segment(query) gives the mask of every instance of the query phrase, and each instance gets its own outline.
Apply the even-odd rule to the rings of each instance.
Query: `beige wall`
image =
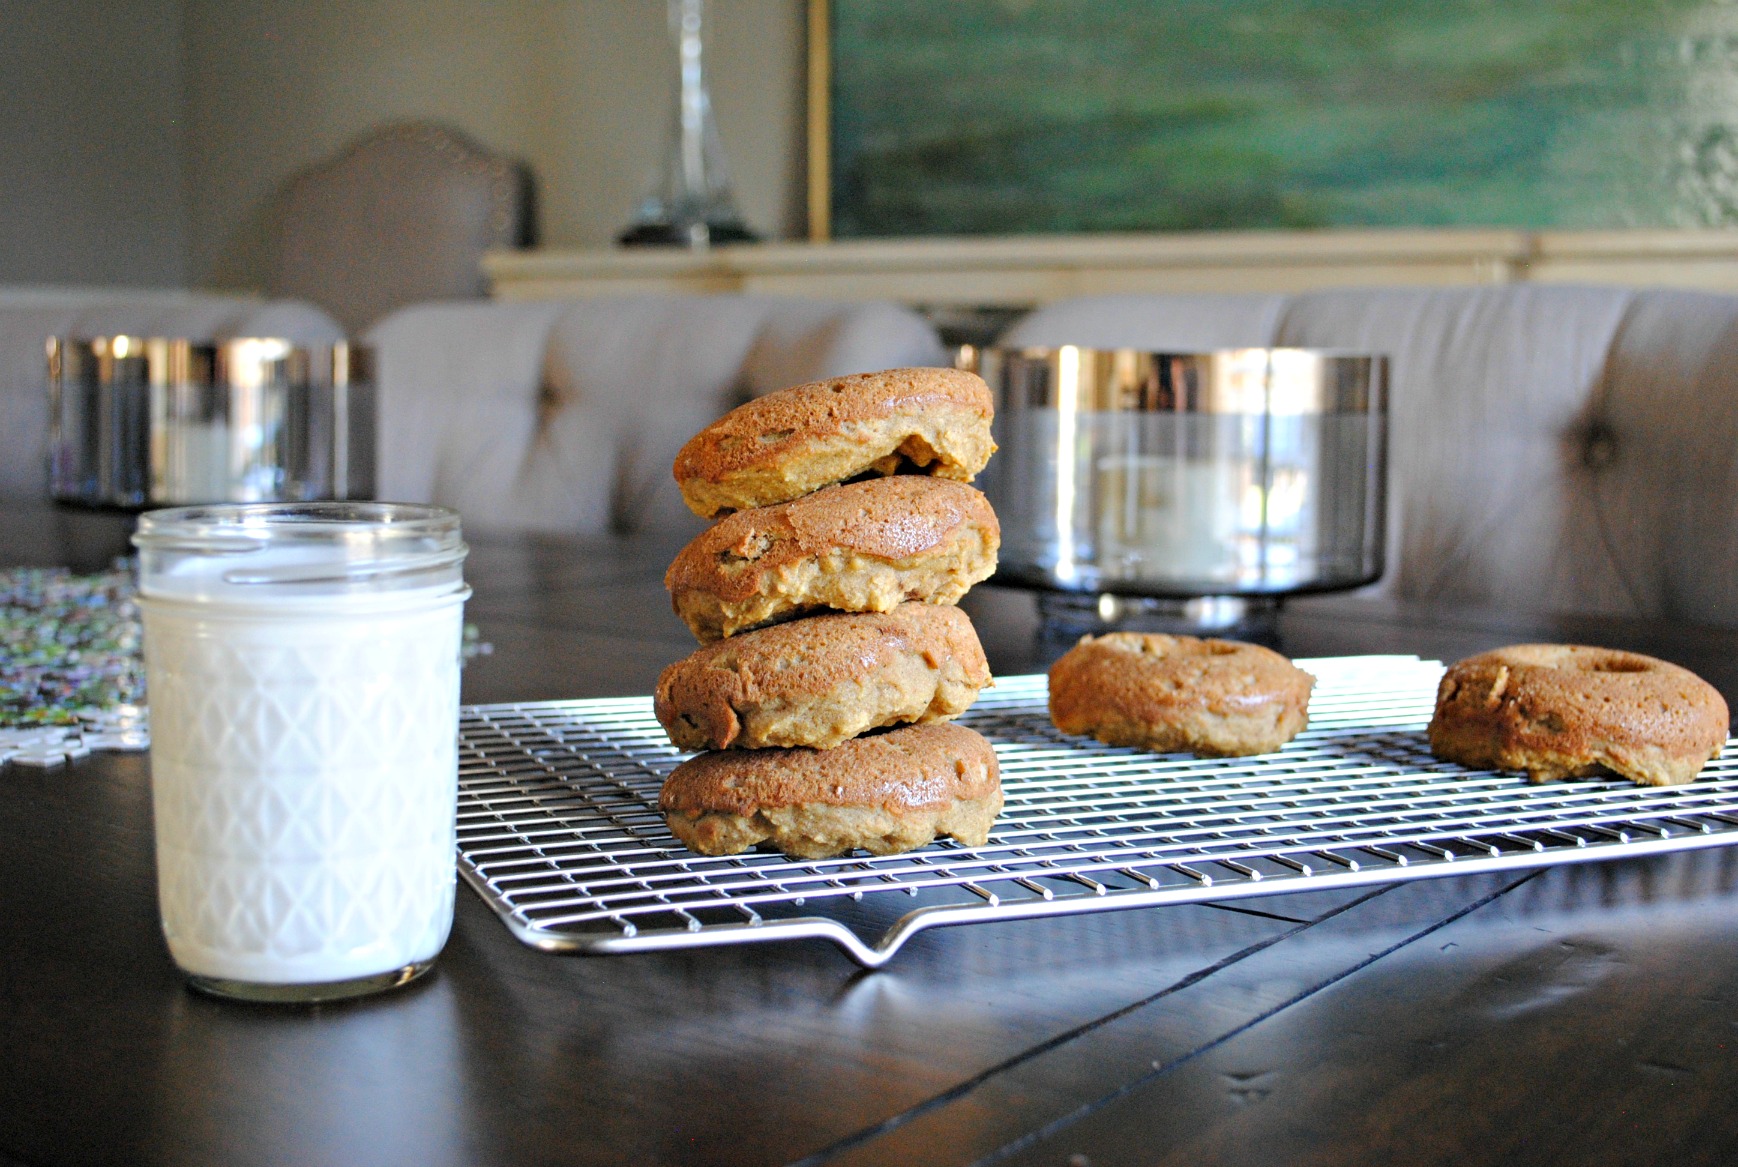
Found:
[[[191,281],[198,285],[260,287],[268,277],[271,203],[284,179],[377,123],[404,118],[431,118],[454,124],[489,147],[529,162],[537,181],[542,240],[553,245],[604,246],[625,223],[656,172],[674,101],[674,65],[663,0],[185,0]],[[802,234],[804,0],[715,0],[707,6],[711,92],[741,207],[751,226],[770,237]]]
[[[0,4],[0,284],[176,286],[187,279],[187,188],[184,152],[182,3],[178,0],[3,0]]]

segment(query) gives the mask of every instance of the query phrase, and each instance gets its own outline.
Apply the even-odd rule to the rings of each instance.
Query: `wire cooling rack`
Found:
[[[1409,657],[1358,657],[1297,662],[1318,677],[1307,729],[1279,753],[1244,759],[1204,760],[1108,747],[1057,732],[1048,719],[1043,676],[1001,677],[962,720],[992,740],[1001,764],[1006,806],[985,846],[970,848],[944,841],[904,855],[799,861],[766,852],[711,859],[688,851],[670,835],[656,806],[661,781],[684,756],[671,748],[644,698],[467,707],[461,716],[459,870],[523,942],[553,952],[618,953],[802,938],[830,939],[867,968],[882,965],[916,932],[937,926],[1383,883],[1425,877],[1633,856],[1738,842],[1738,751],[1731,742],[1692,785],[1653,789],[1618,780],[1530,785],[1525,779],[1437,762],[1423,739],[1442,665]]]

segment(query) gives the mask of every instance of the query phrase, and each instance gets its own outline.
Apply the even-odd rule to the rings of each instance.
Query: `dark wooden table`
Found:
[[[867,973],[824,942],[607,958],[560,958],[521,947],[477,897],[461,889],[454,935],[429,979],[399,993],[316,1009],[244,1006],[203,998],[182,986],[157,930],[146,758],[99,755],[62,771],[0,770],[0,1161],[28,1164],[1008,1163],[1027,1164],[1682,1164],[1738,1161],[1738,854],[1722,849],[1652,859],[1364,889],[935,930],[914,938],[887,970]],[[693,647],[658,586],[671,543],[474,538],[472,618],[495,651],[468,666],[464,696],[472,703],[647,692],[660,666]],[[1324,599],[1293,604],[1281,620],[1282,646],[1297,655],[1393,651],[1447,658],[1524,637],[1570,638],[1650,650],[1693,667],[1738,697],[1738,637],[1727,631],[1601,620],[1555,622]],[[103,522],[16,507],[0,513],[0,560],[101,560]],[[1041,664],[1030,596],[982,587],[968,600],[999,673]]]

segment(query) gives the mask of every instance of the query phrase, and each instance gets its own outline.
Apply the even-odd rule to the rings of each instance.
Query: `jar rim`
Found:
[[[141,515],[132,542],[141,552],[141,594],[208,600],[223,596],[305,595],[326,589],[388,591],[435,584],[459,586],[458,568],[467,555],[457,511],[427,504],[359,501],[208,504],[151,511]],[[182,574],[187,564],[207,560],[210,568],[190,575]],[[183,582],[171,585],[166,582],[177,575]]]
[[[203,504],[153,510],[141,513],[133,540],[136,546],[168,549],[185,542],[203,542],[213,537],[259,537],[275,532],[292,539],[329,535],[340,538],[362,530],[401,537],[459,537],[461,517],[452,509],[431,504],[361,501],[311,501]]]

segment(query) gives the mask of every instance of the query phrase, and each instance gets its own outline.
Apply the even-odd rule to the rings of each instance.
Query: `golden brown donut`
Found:
[[[1607,770],[1645,785],[1672,785],[1690,781],[1727,741],[1729,717],[1726,701],[1714,687],[1682,667],[1638,653],[1575,645],[1521,644],[1469,657],[1452,665],[1441,680],[1428,733],[1431,750],[1438,758],[1476,768],[1525,772],[1533,782],[1592,776]]]
[[[870,729],[898,723],[946,720],[964,712],[991,678],[981,645],[967,615],[955,606],[906,603],[887,613],[818,615],[745,633],[704,646],[663,670],[655,689],[654,710],[675,747],[685,750],[805,746],[827,750]]]
[[[700,534],[675,557],[664,578],[675,610],[703,644],[817,609],[885,612],[908,600],[950,604],[994,571],[1001,530],[985,496],[963,483],[932,477],[898,476],[829,487],[792,502],[733,513]]]
[[[776,749],[704,753],[677,766],[661,788],[660,807],[672,832],[690,849],[705,855],[733,855],[765,841],[794,858],[824,858],[861,848],[882,856],[926,845],[940,834],[972,846],[982,845],[1003,801],[994,749],[979,733],[946,722],[905,727],[854,739],[832,750]]]
[[[976,374],[948,368],[903,368],[848,376],[782,389],[740,406],[693,437],[677,454],[672,471],[688,507],[702,517],[788,501],[827,486],[868,474],[889,475],[909,469],[969,483],[996,449],[989,430],[994,407],[989,389]]]
[[[1101,636],[1086,636],[1055,663],[1049,671],[1049,709],[1054,724],[1065,733],[1090,735],[1110,745],[1131,746],[1162,752],[1186,751],[1205,756],[1243,756],[1276,751],[1306,725],[1308,700],[1315,679],[1279,654],[1257,645],[1227,640],[1115,631]]]

